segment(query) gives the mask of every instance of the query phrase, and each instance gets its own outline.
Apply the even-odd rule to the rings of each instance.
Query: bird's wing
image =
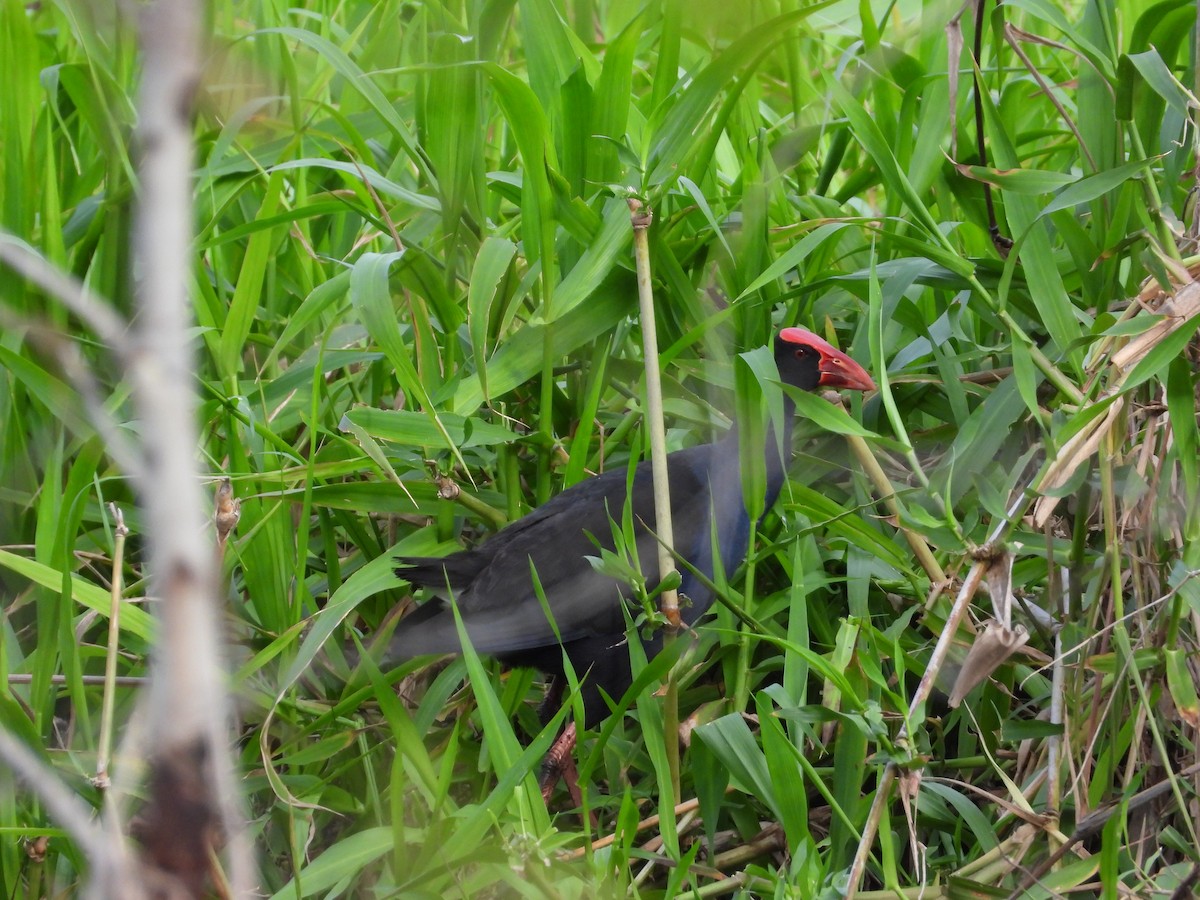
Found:
[[[558,643],[555,632],[535,594],[527,574],[523,584],[514,587],[510,604],[472,605],[473,596],[470,590],[455,598],[473,647],[480,653],[502,655]],[[621,598],[629,593],[627,586],[617,580],[599,575],[584,561],[587,572],[576,568],[576,577],[558,580],[547,594],[547,604],[559,626],[559,635],[564,643],[585,635],[624,632],[624,620],[620,608]],[[387,659],[393,663],[419,655],[460,651],[461,647],[449,602],[431,601],[400,623]]]
[[[615,546],[612,519],[619,525],[628,497],[632,495],[637,557],[649,587],[658,581],[657,540],[642,524],[655,525],[650,467],[644,463],[637,467],[630,492],[625,471],[614,471],[578,484],[493,537],[478,552],[486,551],[487,560],[469,586],[455,591],[455,599],[474,647],[481,652],[501,655],[599,634],[619,634],[625,630],[621,600],[632,595],[632,589],[621,580],[596,571],[586,557],[598,557]],[[707,486],[712,444],[672,454],[669,465],[677,546],[707,545],[711,498]],[[460,647],[449,607],[409,625],[402,622],[395,639],[398,659],[429,653],[453,652]],[[534,586],[534,570],[554,623],[548,618]]]

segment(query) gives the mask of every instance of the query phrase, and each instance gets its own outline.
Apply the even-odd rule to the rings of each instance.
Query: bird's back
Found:
[[[630,496],[638,563],[648,586],[653,587],[659,579],[651,468],[647,461],[638,465],[630,485],[626,470],[614,470],[577,484],[487,540],[479,548],[447,557],[442,570],[435,559],[410,560],[414,568],[397,570],[412,582],[444,591],[448,581],[475,650],[521,663],[522,654],[542,656],[534,651],[597,636],[623,636],[626,625],[620,602],[633,594],[627,583],[597,571],[585,557],[597,557],[616,546],[613,522],[619,530]],[[676,549],[708,576],[712,574],[710,525],[716,516],[719,536],[733,546],[723,546],[723,556],[737,560],[745,553],[745,536],[730,533],[744,517],[737,471],[736,443],[723,441],[671,453],[668,464]],[[460,646],[452,614],[447,607],[402,622],[394,639],[389,663],[422,654],[458,651]],[[694,620],[712,600],[700,583],[684,572],[684,590],[693,604],[687,619]],[[544,608],[535,589],[535,575],[546,601]]]

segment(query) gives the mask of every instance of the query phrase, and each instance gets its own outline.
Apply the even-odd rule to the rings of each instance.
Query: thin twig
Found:
[[[1064,699],[1066,672],[1064,657],[1062,651],[1062,630],[1057,630],[1054,636],[1054,658],[1052,664],[1052,673],[1050,715],[1050,725],[1060,727],[1060,733],[1051,734],[1047,740],[1047,813],[1053,817],[1054,832],[1058,830],[1062,799],[1062,782],[1061,761],[1064,742],[1062,735],[1066,733],[1064,725]],[[1060,589],[1062,622],[1071,611],[1065,606],[1069,602],[1067,594]],[[1050,849],[1056,849],[1057,838],[1050,831]],[[1053,556],[1048,554],[1051,567],[1055,567]]]
[[[101,897],[119,897],[142,896],[130,872],[130,861],[119,832],[107,832],[95,823],[90,808],[65,786],[56,772],[40,760],[8,731],[0,727],[0,759],[35,792],[45,806],[47,811],[70,835],[90,864],[90,895]]]
[[[991,557],[976,560],[962,584],[920,682],[911,699],[906,720],[897,737],[897,743],[906,741],[911,723],[922,709],[940,672],[955,636],[973,597],[991,562]],[[877,787],[871,808],[849,873],[847,899],[852,900],[861,882],[875,837],[899,770],[898,763],[894,761],[888,763]],[[1023,491],[1009,509],[1005,519],[994,528],[989,540],[989,546],[997,544],[1020,517],[1030,501],[1030,492]]]
[[[1167,778],[1135,794],[1127,800],[1115,801],[1090,813],[1078,822],[1068,841],[1034,867],[1028,870],[1015,888],[1008,896],[1009,900],[1017,900],[1055,865],[1075,846],[1100,832],[1114,814],[1121,812],[1127,817],[1160,797],[1173,791],[1173,782],[1177,779],[1188,778],[1200,772],[1200,763],[1195,763],[1173,776]]]
[[[1064,105],[1059,99],[1054,88],[1035,66],[1020,44],[1020,40],[1030,39],[1040,43],[1040,39],[1006,21],[1003,27],[1004,38],[1020,59],[1065,123],[1075,136],[1077,145],[1095,174],[1099,169],[1087,143],[1074,120],[1068,113]]]
[[[112,683],[117,686],[128,687],[141,687],[150,684],[150,679],[143,676],[118,676],[114,677]],[[103,686],[108,683],[105,675],[79,675],[78,682],[86,686]],[[8,685],[28,685],[32,683],[33,677],[31,673],[10,673],[7,677]],[[65,675],[55,674],[50,677],[50,684],[61,685],[76,683],[74,679],[68,679]]]
[[[979,165],[986,168],[988,163],[984,130],[984,111],[981,93],[984,88],[981,77],[982,35],[984,20],[984,4],[981,0],[976,5],[973,58],[974,102],[975,125]],[[996,216],[990,184],[983,182],[983,188],[988,221],[988,232],[998,253],[1005,258],[1012,246],[1012,241],[1002,234]]]
[[[134,476],[142,470],[143,464],[139,449],[118,426],[114,417],[106,407],[101,395],[100,383],[80,352],[78,345],[44,322],[16,314],[4,306],[0,306],[0,329],[12,332],[24,331],[26,341],[40,353],[54,361],[65,378],[78,395],[87,420],[104,441],[107,453],[122,470]],[[81,436],[90,436],[85,421],[69,414],[63,416],[64,424]]]
[[[911,700],[907,719],[911,721],[921,709],[932,690],[935,680],[948,653],[952,641],[989,564],[988,560],[980,560],[974,564],[963,583],[932,654],[925,672]],[[853,900],[865,870],[868,857],[881,821],[884,807],[888,801],[899,770],[897,762],[889,762],[877,787],[872,805],[849,874],[847,900]],[[907,721],[900,731],[896,742],[904,741],[907,737],[908,726]]]
[[[17,237],[5,232],[0,232],[0,261],[57,300],[88,326],[95,334],[121,361],[125,361],[130,353],[127,323],[114,311],[112,306],[73,276],[60,270],[47,261],[32,247]]]
[[[610,834],[593,841],[589,846],[577,848],[561,856],[564,861],[576,860],[585,856],[588,852],[602,849],[611,845],[616,840],[616,834]],[[676,804],[673,810],[674,817],[678,818],[698,808],[700,803],[698,797]],[[659,814],[655,814],[638,822],[634,828],[635,832],[657,827],[661,820]],[[725,793],[731,793],[736,789],[732,786],[727,786]]]

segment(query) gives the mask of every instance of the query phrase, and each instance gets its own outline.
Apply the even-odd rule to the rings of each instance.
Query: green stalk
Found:
[[[551,465],[554,443],[553,410],[554,360],[552,346],[552,326],[549,321],[549,313],[548,308],[546,312],[547,322],[543,337],[543,355],[540,385],[539,412],[539,428],[546,439],[538,455],[538,467],[535,491],[535,505],[541,505],[549,499],[551,483]]]
[[[128,530],[119,509],[113,504],[111,508],[115,519],[114,552],[112,570],[108,643],[106,655],[101,724],[96,773],[93,783],[103,791],[110,785],[108,769],[112,743],[117,661],[119,653],[119,623],[123,584],[122,578],[124,547]]]
[[[910,547],[932,582],[939,585],[947,582],[946,575],[923,536],[901,523],[899,505],[896,499],[896,490],[890,481],[863,438],[857,435],[847,435],[847,440],[857,460],[874,485],[880,499],[896,519],[898,528],[904,536]]]
[[[650,270],[648,243],[648,228],[652,219],[652,212],[635,199],[629,199],[633,231],[646,381],[646,420],[650,435],[656,524],[659,540],[657,551],[660,582],[676,571],[672,552],[674,544],[667,467],[659,357]],[[680,790],[678,731],[678,684],[673,670],[667,676],[664,704],[664,740],[672,787],[672,798],[678,797]],[[664,649],[674,638],[681,624],[677,589],[669,588],[661,592],[659,600],[661,611],[667,622],[664,635]]]
[[[739,714],[748,708],[749,698],[749,675],[752,645],[751,632],[744,623],[739,626],[737,656],[733,695],[734,703],[732,711]],[[757,538],[757,521],[751,516],[747,547],[751,549],[748,554],[743,603],[747,615],[754,616],[755,581],[755,555],[753,551]]]
[[[1179,261],[1182,257],[1174,236],[1162,213],[1163,203],[1157,184],[1153,178],[1140,179],[1147,200],[1148,212],[1152,214],[1156,236],[1163,250],[1175,261]],[[1142,160],[1148,159],[1138,128],[1128,128],[1127,132],[1131,148]]]

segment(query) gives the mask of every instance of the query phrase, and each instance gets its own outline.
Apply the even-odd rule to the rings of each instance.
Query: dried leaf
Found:
[[[1105,417],[1093,420],[1076,434],[1061,448],[1057,457],[1048,469],[1039,487],[1042,495],[1035,505],[1033,516],[1034,526],[1039,529],[1043,527],[1061,498],[1046,495],[1046,492],[1054,490],[1067,483],[1081,465],[1091,458],[1098,448],[1101,441],[1113,426],[1124,405],[1123,399],[1119,398],[1113,402]]]
[[[978,636],[960,670],[957,681],[950,696],[949,703],[952,708],[956,708],[971,690],[986,679],[1017,650],[1027,642],[1029,637],[1027,630],[1021,624],[1011,629],[994,620],[989,620],[985,625],[983,632]]]
[[[964,41],[962,33],[961,20],[964,12],[982,0],[965,0],[964,4],[946,25],[947,49],[948,62],[947,66],[950,119],[949,128],[951,139],[951,149],[950,154],[953,159],[958,159],[956,118],[959,72]]]
[[[1126,374],[1155,347],[1169,335],[1185,325],[1200,313],[1200,283],[1191,282],[1178,291],[1173,298],[1166,298],[1155,314],[1165,316],[1162,320],[1145,332],[1132,338],[1121,348],[1113,354],[1110,361],[1112,365]]]
[[[1011,625],[1012,593],[1011,586],[1014,557],[1009,550],[1005,549],[991,559],[986,574],[986,582],[992,601],[996,621],[1007,628]]]

